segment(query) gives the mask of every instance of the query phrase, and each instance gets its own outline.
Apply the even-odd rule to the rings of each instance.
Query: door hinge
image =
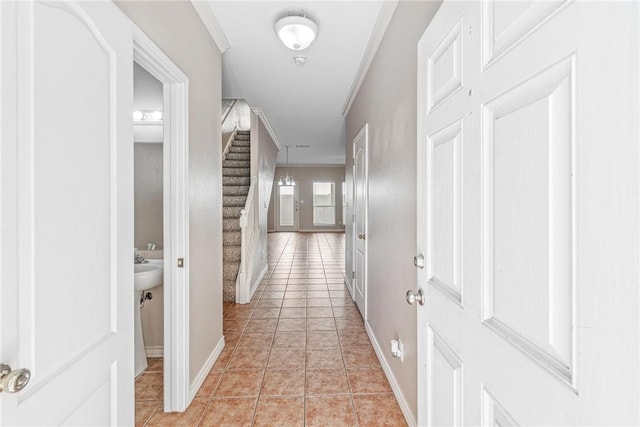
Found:
[[[184,258],[178,258],[178,260],[177,264],[178,268],[183,268],[184,266]]]
[[[355,279],[356,276],[355,271],[352,271],[352,279]]]

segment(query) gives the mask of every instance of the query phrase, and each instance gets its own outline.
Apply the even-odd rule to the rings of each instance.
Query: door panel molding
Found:
[[[482,105],[482,143],[483,173],[482,178],[483,216],[482,237],[483,245],[482,322],[535,361],[574,387],[573,374],[575,339],[574,308],[575,296],[575,205],[573,183],[576,177],[572,154],[575,150],[575,139],[573,131],[575,94],[573,81],[575,57],[571,55]],[[520,275],[517,281],[509,272],[520,265],[513,256],[517,251],[517,257],[527,258],[529,264],[537,260],[535,271],[527,277]],[[529,217],[529,223],[517,234],[512,230],[501,230],[505,216]],[[505,305],[502,292],[507,292],[512,302],[515,294],[524,296],[519,307]],[[539,193],[542,188],[545,197],[533,199],[530,195]],[[522,241],[518,236],[524,233],[529,237]],[[538,161],[538,169],[531,168],[534,161]],[[548,283],[548,287],[540,287],[538,283]],[[500,244],[510,245],[501,249]]]

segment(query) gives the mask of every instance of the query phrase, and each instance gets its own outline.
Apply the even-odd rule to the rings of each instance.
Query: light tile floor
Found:
[[[344,285],[344,234],[330,233],[271,233],[269,237],[269,270],[249,305],[224,304],[224,330],[226,346],[188,410],[183,413],[163,413],[161,408],[162,390],[162,359],[151,359],[149,369],[136,380],[136,426],[370,426],[405,426],[405,421],[367,336],[361,316]]]

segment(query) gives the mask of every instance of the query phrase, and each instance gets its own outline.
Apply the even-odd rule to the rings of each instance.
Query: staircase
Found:
[[[223,287],[223,300],[235,302],[236,298],[236,282],[241,260],[241,230],[239,220],[242,210],[245,206],[251,182],[250,155],[250,131],[238,130],[223,161]]]

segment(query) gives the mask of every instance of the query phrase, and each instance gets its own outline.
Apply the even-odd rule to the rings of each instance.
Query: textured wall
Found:
[[[405,303],[405,291],[415,286],[416,278],[412,260],[416,246],[416,209],[417,67],[417,43],[441,2],[423,2],[401,1],[398,6],[361,88],[346,118],[346,141],[347,159],[353,158],[353,140],[365,123],[369,123],[369,207],[367,240],[368,244],[368,324],[384,352],[384,356],[414,417],[417,413],[416,308]],[[389,340],[400,338],[404,343],[404,362],[391,358]],[[346,276],[352,271],[352,226],[347,220]],[[349,195],[351,201],[351,175],[347,174]],[[352,207],[349,203],[347,215],[352,215]]]

